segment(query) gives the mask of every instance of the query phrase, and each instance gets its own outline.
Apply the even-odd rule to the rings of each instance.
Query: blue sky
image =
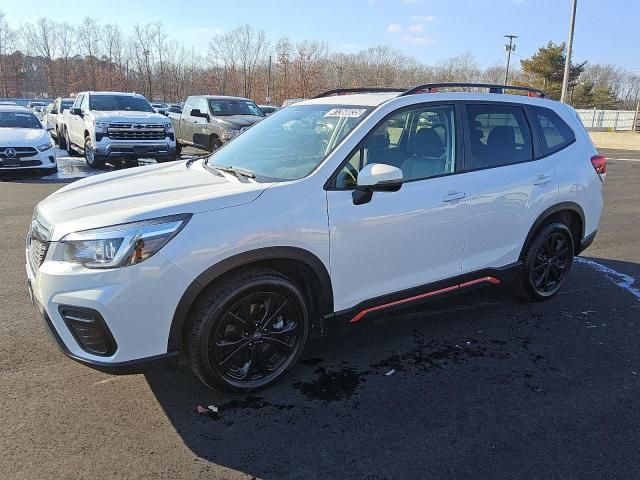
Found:
[[[483,67],[505,60],[503,35],[510,33],[519,35],[514,60],[526,57],[550,40],[561,42],[567,38],[571,0],[325,0],[321,2],[301,0],[245,0],[239,1],[167,0],[66,0],[59,2],[32,0],[0,0],[0,8],[14,27],[41,16],[77,23],[86,15],[94,16],[102,23],[119,23],[126,33],[137,23],[161,21],[169,34],[203,53],[212,34],[245,23],[264,29],[269,39],[276,40],[285,34],[295,40],[307,38],[327,41],[332,50],[351,52],[378,44],[390,45],[429,63],[467,51],[471,52]],[[578,0],[578,12],[574,45],[575,60],[587,60],[594,63],[612,63],[640,73],[640,55],[637,48],[637,32],[640,27],[640,0]]]

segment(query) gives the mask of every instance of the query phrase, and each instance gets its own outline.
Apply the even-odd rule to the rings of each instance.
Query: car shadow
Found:
[[[616,283],[615,275],[597,270],[592,264],[577,263],[562,293],[547,302],[525,303],[515,298],[509,288],[491,287],[438,301],[403,315],[388,315],[364,319],[361,324],[309,342],[300,362],[279,383],[250,395],[224,395],[206,389],[187,368],[145,375],[161,407],[188,448],[200,458],[250,475],[266,478],[536,478],[588,476],[607,454],[613,459],[638,458],[633,445],[640,441],[639,417],[634,406],[640,387],[629,364],[640,365],[640,335],[633,325],[640,313],[640,301]],[[588,258],[631,277],[640,278],[640,264]],[[630,467],[625,470],[633,478],[638,472]],[[617,432],[602,443],[605,432]]]

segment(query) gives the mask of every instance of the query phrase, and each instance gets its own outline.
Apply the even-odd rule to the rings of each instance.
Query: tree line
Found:
[[[393,86],[406,87],[429,82],[471,82],[504,83],[505,66],[502,62],[482,69],[469,52],[428,65],[391,47],[379,45],[354,53],[331,52],[326,42],[314,40],[292,40],[286,37],[270,43],[264,31],[246,24],[212,36],[207,45],[206,54],[202,54],[170,37],[159,22],[135,25],[127,34],[116,24],[100,24],[94,17],[87,17],[77,26],[43,17],[14,29],[0,11],[0,97],[30,97],[49,98],[69,96],[82,90],[115,90],[142,92],[149,100],[180,101],[193,94],[237,95],[252,98],[259,103],[270,102],[278,105],[286,98],[305,98],[331,88],[366,86]],[[640,77],[616,66],[582,63],[571,64],[570,102],[578,108],[634,108],[640,93]],[[510,72],[510,83],[544,88],[553,98],[559,98],[565,57],[564,45],[550,42],[529,58],[521,60],[520,69]]]

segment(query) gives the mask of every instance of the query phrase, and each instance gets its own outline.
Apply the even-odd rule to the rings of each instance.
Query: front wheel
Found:
[[[565,282],[573,262],[574,254],[574,243],[573,236],[569,228],[564,223],[553,223],[546,226],[533,238],[528,247],[524,258],[523,267],[516,280],[516,289],[519,296],[528,300],[534,301],[545,300],[555,295]]]
[[[65,128],[64,136],[66,149],[70,157],[71,156],[78,156],[78,154],[74,149],[71,142],[68,131],[69,130]]]
[[[214,152],[223,145],[222,144],[221,140],[216,136],[214,136],[210,138],[209,145],[209,150],[210,152]]]
[[[192,369],[202,382],[213,389],[232,391],[247,391],[263,387],[276,381],[297,361],[304,347],[309,332],[309,315],[307,306],[301,291],[290,279],[272,270],[260,269],[241,272],[219,284],[213,285],[205,291],[192,310],[191,327],[188,338],[189,359]]]
[[[90,137],[86,137],[85,140],[84,150],[85,158],[87,165],[91,168],[96,169],[104,167],[105,162],[104,158],[100,157],[96,153]]]

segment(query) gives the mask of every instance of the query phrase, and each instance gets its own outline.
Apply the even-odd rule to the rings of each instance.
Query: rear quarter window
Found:
[[[572,129],[553,111],[549,109],[541,107],[532,107],[532,113],[533,121],[538,132],[542,146],[543,151],[545,155],[554,153],[566,147],[575,141],[575,135]]]

